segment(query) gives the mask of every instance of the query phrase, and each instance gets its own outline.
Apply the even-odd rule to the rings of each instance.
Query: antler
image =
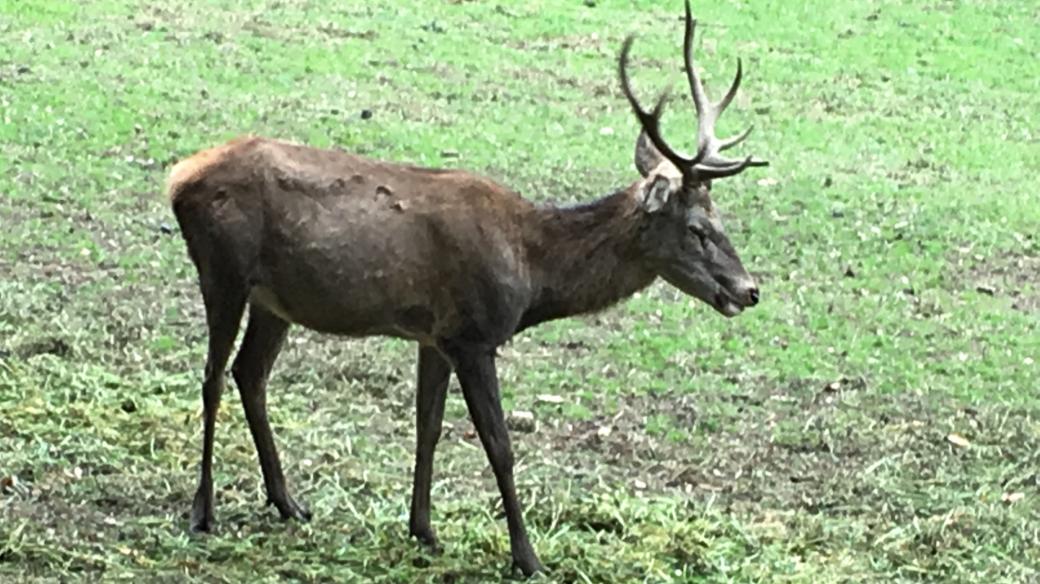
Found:
[[[632,35],[625,39],[619,61],[619,72],[623,92],[639,120],[645,134],[662,155],[676,166],[684,175],[696,180],[714,179],[735,175],[752,166],[767,166],[768,162],[754,159],[751,155],[741,161],[723,157],[719,153],[738,144],[750,134],[752,127],[733,137],[721,141],[714,133],[715,123],[735,96],[742,78],[742,64],[739,58],[736,75],[728,91],[721,101],[716,104],[710,103],[700,78],[695,69],[692,56],[693,40],[696,22],[692,17],[689,0],[686,0],[685,7],[684,64],[698,119],[698,152],[692,159],[676,153],[665,141],[660,132],[660,118],[669,93],[663,93],[652,111],[644,110],[632,92],[626,70],[630,50],[633,40]]]
[[[718,139],[714,133],[715,123],[731,102],[738,90],[742,79],[742,61],[738,58],[737,72],[729,89],[721,101],[716,104],[711,104],[693,62],[693,42],[696,23],[692,16],[689,0],[685,4],[684,65],[697,113],[698,123],[698,157],[702,159],[696,170],[700,176],[707,174],[714,175],[706,178],[719,178],[736,174],[751,166],[766,166],[768,162],[755,160],[750,156],[741,161],[723,157],[719,153],[738,144],[746,138],[753,129],[753,125],[734,137],[724,140]]]
[[[629,35],[624,41],[619,60],[619,74],[624,95],[629,102],[646,135],[662,155],[680,169],[692,167],[701,161],[702,157],[700,152],[693,158],[688,158],[678,154],[669,146],[660,133],[660,119],[664,106],[669,98],[668,91],[662,93],[652,111],[648,112],[640,105],[631,88],[626,69],[630,51],[635,37]]]

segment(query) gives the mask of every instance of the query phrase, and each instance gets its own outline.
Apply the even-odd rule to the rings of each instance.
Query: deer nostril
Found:
[[[759,302],[760,297],[758,288],[751,288],[748,292],[748,296],[751,307],[755,305]]]

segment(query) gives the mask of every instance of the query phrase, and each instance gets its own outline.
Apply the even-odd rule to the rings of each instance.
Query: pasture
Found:
[[[345,340],[293,328],[270,383],[269,408],[290,486],[315,514],[310,524],[284,523],[267,507],[253,445],[231,381],[220,410],[216,442],[217,532],[199,539],[186,533],[201,442],[201,382],[207,334],[194,271],[161,188],[175,161],[240,134],[255,133],[420,165],[458,167],[485,174],[538,202],[572,203],[600,197],[638,179],[631,157],[638,126],[619,89],[615,62],[625,36],[635,32],[632,81],[645,103],[670,83],[677,87],[663,126],[671,142],[689,149],[696,128],[681,72],[682,2],[556,1],[325,2],[316,0],[160,1],[0,0],[0,581],[489,582],[509,579],[509,545],[497,489],[454,380],[434,468],[433,521],[445,549],[432,555],[407,536],[414,442],[414,345],[389,339]],[[531,536],[552,582],[831,582],[864,581],[1021,582],[1040,579],[1040,200],[1040,5],[1029,0],[696,1],[698,64],[716,98],[743,57],[745,81],[720,130],[757,126],[742,149],[772,163],[718,183],[714,193],[733,242],[762,288],[762,303],[731,320],[659,282],[627,302],[599,314],[547,323],[523,333],[499,352],[505,410],[533,412],[537,429],[512,432],[518,488]]]

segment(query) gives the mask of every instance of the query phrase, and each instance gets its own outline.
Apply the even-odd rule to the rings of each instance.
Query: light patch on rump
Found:
[[[243,136],[230,141],[223,145],[201,151],[188,158],[177,163],[172,169],[166,183],[166,193],[171,201],[177,198],[178,194],[183,191],[184,187],[201,179],[207,171],[225,159],[239,146],[256,138],[249,136]]]

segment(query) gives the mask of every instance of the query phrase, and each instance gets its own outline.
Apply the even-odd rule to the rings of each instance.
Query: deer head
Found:
[[[660,276],[681,290],[709,304],[724,316],[734,316],[747,307],[758,304],[759,292],[754,280],[747,272],[726,234],[710,195],[713,180],[735,175],[752,166],[766,166],[767,162],[748,157],[741,160],[728,159],[720,153],[738,144],[747,137],[752,128],[725,140],[717,138],[714,131],[716,121],[733,99],[741,83],[742,69],[739,59],[736,76],[722,101],[712,104],[691,59],[695,23],[687,0],[685,16],[684,64],[698,120],[697,153],[691,157],[680,154],[671,148],[661,135],[660,118],[669,94],[663,93],[651,111],[646,111],[634,96],[626,70],[633,37],[629,36],[625,41],[619,59],[619,72],[622,89],[642,127],[636,146],[635,164],[644,179],[639,185],[646,221],[640,242],[641,250]]]

